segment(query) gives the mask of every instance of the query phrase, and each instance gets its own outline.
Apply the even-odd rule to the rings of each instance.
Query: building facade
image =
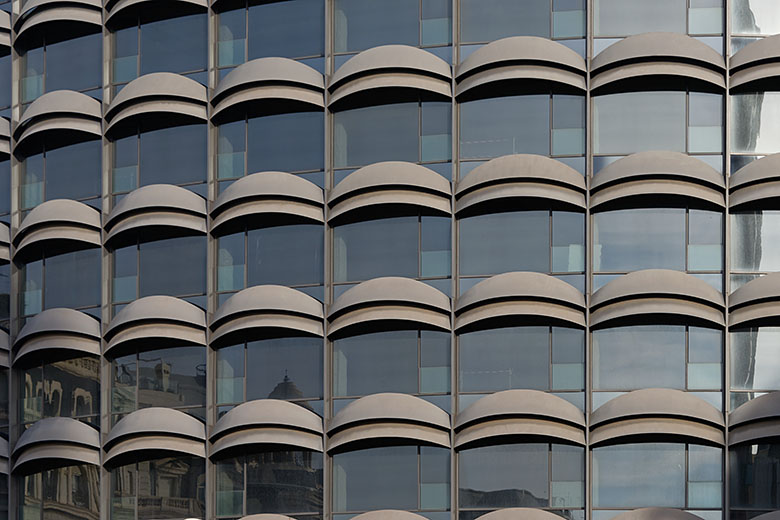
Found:
[[[22,520],[279,519],[279,514],[299,520],[555,520],[727,520],[780,520],[780,2],[771,0],[0,0],[0,516]]]

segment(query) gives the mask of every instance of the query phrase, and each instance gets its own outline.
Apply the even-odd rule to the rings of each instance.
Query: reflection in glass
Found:
[[[100,516],[100,483],[99,468],[93,465],[83,464],[52,469],[23,476],[19,497],[19,520],[58,520],[68,518],[80,520],[98,520]]]
[[[780,151],[780,107],[780,92],[757,92],[755,93],[741,93],[732,95],[731,104],[731,151],[737,153],[749,153],[770,154]]]
[[[100,409],[99,374],[100,360],[95,356],[81,356],[53,362],[48,362],[21,370],[19,411],[21,422],[26,423],[49,417],[66,417],[81,418],[93,423],[97,422]]]
[[[731,31],[735,34],[754,34],[771,35],[780,33],[780,7],[775,0],[731,0]]]
[[[730,348],[731,400],[733,409],[764,392],[780,390],[780,328],[774,327],[753,327],[751,328],[733,330],[729,333],[731,337]]]
[[[323,502],[323,454],[306,451],[269,451],[217,461],[216,466],[216,508],[218,516],[234,515],[239,516],[265,513],[321,513]],[[246,508],[242,507],[245,499]]]
[[[749,509],[757,514],[764,511],[773,511],[780,508],[780,494],[778,490],[777,472],[780,467],[780,444],[772,443],[746,444],[731,448],[729,453],[730,465],[730,484],[731,495],[730,504],[732,508]]]
[[[449,510],[450,451],[442,447],[391,446],[340,453],[333,455],[333,508],[335,512],[357,512],[383,509],[418,510]]]
[[[731,267],[732,271],[763,272],[780,271],[780,211],[767,210],[763,211],[740,212],[731,214]]]
[[[642,0],[594,0],[594,36],[626,36],[648,32],[672,32],[685,34],[687,30],[686,23],[686,16],[687,0],[656,0],[649,2]]]

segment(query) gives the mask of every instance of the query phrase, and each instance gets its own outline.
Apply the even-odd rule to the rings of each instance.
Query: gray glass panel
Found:
[[[0,82],[0,107],[9,107],[11,103],[11,97],[12,85],[11,81]],[[6,78],[11,78],[11,55],[9,54],[4,56],[0,56],[0,73]]]
[[[661,209],[641,208],[597,213],[593,216],[594,232],[593,266],[595,271],[611,271],[624,272],[651,268],[685,270],[686,266],[686,217],[684,209]]]
[[[688,270],[719,271],[723,266],[723,216],[718,212],[690,209],[688,219]]]
[[[323,500],[323,476],[322,472],[323,454],[304,451],[273,451],[246,456],[246,514],[271,513],[290,513],[313,512],[321,513]]]
[[[430,217],[422,216],[421,221],[421,243],[420,276],[425,277],[437,277],[450,276],[451,270],[451,219],[440,217]]]
[[[684,92],[632,92],[598,96],[593,99],[594,154],[626,154],[650,150],[686,151],[686,101]],[[651,6],[656,3],[646,3]]]
[[[580,272],[585,270],[585,260],[584,227],[585,216],[581,213],[554,211],[552,221],[552,272],[558,273],[571,272]]]
[[[267,171],[280,171],[291,172],[323,169],[324,135],[323,112],[304,112],[267,116],[249,119],[247,131],[248,139],[248,156],[247,161],[248,173]]]
[[[780,390],[780,328],[774,327],[759,327],[732,331],[730,348],[731,356],[731,389],[750,390]]]
[[[45,292],[44,299],[46,308],[55,308],[59,307],[76,308],[100,305],[101,255],[100,249],[89,249],[80,251],[58,255],[45,259]]]
[[[245,286],[245,245],[246,237],[244,233],[239,233],[218,238],[217,269],[217,291],[231,291],[243,289]]]
[[[247,234],[247,286],[267,284],[292,285],[323,283],[323,251],[324,233],[322,225],[304,225],[280,226],[250,230]]]
[[[248,50],[249,60],[262,57],[275,56],[292,58],[323,55],[324,46],[324,3],[319,0],[293,0],[250,6],[248,19],[250,36]]]
[[[46,200],[64,198],[76,200],[100,196],[101,178],[101,141],[95,140],[46,151],[45,196]]]
[[[46,47],[46,72],[45,87],[47,92],[65,89],[80,91],[100,87],[102,82],[102,33],[95,34],[60,42]]]
[[[768,154],[780,151],[780,98],[780,92],[761,92],[759,93],[743,93],[733,95],[731,105],[731,152],[753,153]]]
[[[361,108],[334,113],[334,155],[333,159],[335,167],[359,167],[376,162],[394,160],[398,161],[417,162],[419,157],[419,103],[401,103]]]
[[[173,408],[192,406],[205,406],[206,386],[206,349],[201,346],[191,346],[141,352],[138,356],[138,408],[155,406]]]
[[[139,297],[162,294],[163,295],[180,296],[201,294],[205,293],[206,285],[206,237],[197,236],[173,238],[140,244],[140,292]],[[183,258],[187,258],[186,262],[178,261]]]
[[[593,449],[593,506],[601,508],[682,507],[686,506],[685,444],[649,443],[619,445]]]
[[[183,184],[191,182],[202,182],[206,180],[207,156],[207,129],[205,125],[199,124],[173,127],[141,133],[139,145],[140,155],[140,186],[152,184]]]
[[[44,86],[43,82],[45,65],[44,51],[43,47],[28,50],[20,56],[20,71],[21,75],[20,88],[20,99],[22,103],[31,102],[44,93]]]
[[[10,279],[10,264],[6,264],[4,265],[0,265],[0,327],[7,329],[9,328],[10,308],[11,286]]]
[[[263,340],[247,343],[247,365],[253,375],[247,379],[246,400],[263,399],[269,398],[286,400],[306,398],[322,398],[323,392],[322,338],[289,337]]]
[[[731,5],[731,32],[737,34],[763,34],[767,35],[780,33],[780,7],[775,0],[732,0]]]
[[[99,467],[92,465],[84,464],[63,467],[23,476],[20,492],[21,505],[19,513],[20,520],[58,520],[66,517],[85,520],[99,518],[99,486],[100,482]],[[62,513],[67,510],[67,515]]]
[[[461,31],[461,42],[488,42],[511,36],[537,36],[550,39],[551,13],[550,0],[527,0],[521,3],[514,0],[460,0]]]
[[[736,213],[731,215],[731,268],[735,271],[780,271],[780,211],[757,211],[753,212]]]
[[[216,356],[217,362],[216,399],[218,404],[226,403],[243,402],[245,399],[244,384],[245,346],[243,344],[227,346],[217,350]]]
[[[551,505],[561,507],[583,507],[585,502],[584,484],[585,464],[584,449],[578,446],[560,445],[552,444],[551,449],[551,466],[552,470],[551,481]]]
[[[460,275],[486,275],[514,271],[550,272],[550,216],[548,211],[526,211],[482,215],[461,219],[459,223],[460,243]]]
[[[334,52],[354,52],[386,44],[401,44],[419,46],[419,33],[420,5],[419,0],[396,0],[390,4],[383,0],[335,0],[334,9]]]
[[[594,0],[594,35],[599,36],[625,36],[648,32],[673,32],[685,34],[687,32],[686,15],[687,4],[685,0],[656,0],[649,2],[642,0]]]
[[[757,444],[737,446],[729,450],[730,470],[730,505],[735,508],[751,508],[769,510],[775,510],[780,508],[780,494],[778,490],[777,470],[780,465],[780,444],[772,443]]]
[[[136,402],[137,390],[137,354],[133,354],[116,358],[111,363],[112,381],[111,404],[111,413],[126,413],[134,411],[137,406]]]
[[[599,390],[631,390],[645,388],[671,388],[684,389],[686,381],[686,343],[685,326],[673,326],[647,325],[641,326],[620,327],[593,331],[593,388]]]
[[[43,260],[32,261],[21,266],[19,272],[20,280],[19,309],[21,316],[28,316],[40,312],[43,308]]]
[[[510,445],[492,446],[464,450],[459,453],[459,501],[461,507],[480,507],[489,508],[512,507],[549,507],[549,444],[510,444]],[[583,457],[583,451],[580,447],[580,457]]]
[[[207,67],[208,34],[207,29],[208,18],[206,13],[174,18],[143,24],[140,31],[141,67],[141,75],[156,72],[174,72],[181,73],[202,70]]]
[[[463,334],[459,336],[459,388],[460,392],[485,391],[498,391],[519,388],[546,390],[550,388],[549,374],[550,370],[550,332],[548,327],[510,327],[512,328],[491,329]]]
[[[173,519],[187,517],[203,518],[204,512],[205,460],[198,457],[181,456],[159,459],[155,459],[117,468],[111,471],[115,501],[119,497],[136,498],[130,502],[137,506],[137,518]]]
[[[689,119],[688,150],[692,153],[722,153],[724,136],[723,127],[723,95],[717,94],[689,92]]]
[[[112,302],[130,301],[137,297],[138,256],[137,251],[137,245],[116,249],[112,254]]]
[[[460,104],[460,159],[474,159],[489,158],[518,153],[528,153],[549,156],[550,152],[550,95],[528,95],[475,100]]]
[[[229,179],[241,177],[246,174],[245,168],[246,152],[246,135],[247,125],[243,118],[242,120],[225,124],[218,126],[217,147],[217,179]]]
[[[247,9],[241,8],[230,11],[219,13],[218,18],[217,41],[217,66],[225,66],[238,65],[246,61],[246,23]]]

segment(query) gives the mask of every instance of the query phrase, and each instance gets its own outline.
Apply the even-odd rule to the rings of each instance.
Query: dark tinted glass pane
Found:
[[[47,200],[62,198],[73,199],[82,199],[100,196],[101,176],[101,140],[85,142],[51,150],[46,152],[46,182],[45,191]]]
[[[206,240],[204,236],[174,238],[145,243],[140,245],[140,297],[158,294],[176,296],[195,295],[205,293],[206,277]]]
[[[460,392],[478,391],[496,391],[520,388],[549,390],[549,377],[550,339],[548,327],[512,327],[514,328],[492,329],[459,335],[460,359]]]
[[[323,483],[322,464],[322,454],[302,451],[276,451],[247,456],[247,465],[246,514],[265,513],[321,512]]]
[[[205,125],[195,125],[179,126],[141,133],[140,138],[140,186],[152,184],[182,184],[192,182],[205,181],[207,165],[207,130]]]
[[[252,6],[249,10],[249,59],[273,56],[287,57],[292,58],[323,55],[324,45],[324,3],[319,0],[290,0]]]
[[[381,509],[418,509],[418,448],[414,446],[397,446],[362,450],[338,454],[333,457],[333,506],[335,511],[365,511]]]
[[[6,264],[4,265],[0,265],[0,327],[8,329],[8,320],[10,316],[10,264]]]
[[[112,361],[111,369],[112,371],[112,386],[111,409],[112,413],[125,413],[134,411],[136,407],[137,373],[137,355],[134,353],[130,355],[119,357]]]
[[[780,465],[780,444],[767,444],[743,445],[730,449],[731,507],[773,510],[780,508],[780,495],[777,488],[778,482],[775,476]]]
[[[342,225],[334,228],[334,278],[335,282],[362,281],[381,276],[400,276],[414,278],[418,276],[419,245],[418,217],[400,217],[396,218],[381,219]]]
[[[353,52],[388,44],[402,44],[414,46],[419,45],[419,29],[420,7],[419,0],[398,0],[388,3],[384,0],[335,0],[334,25],[334,52]]]
[[[361,108],[334,113],[334,163],[335,167],[361,166],[377,162],[392,160],[400,161],[417,162],[419,155],[419,112],[417,103],[402,103]]]
[[[0,107],[8,107],[11,103],[11,90],[12,86],[11,81],[11,56],[9,54],[4,56],[0,57],[0,77],[2,77],[6,80],[0,82]]]
[[[57,43],[46,47],[46,92],[63,89],[76,90],[84,90],[100,87],[102,83],[102,61],[103,57],[102,34],[99,33]]]
[[[248,121],[248,173],[276,170],[290,172],[314,170],[322,169],[324,148],[324,128],[322,112],[301,112],[253,118]]]
[[[10,213],[11,197],[10,195],[11,191],[10,164],[10,160],[0,161],[0,215]]]
[[[266,398],[287,400],[305,398],[318,398],[322,396],[322,340],[318,338],[291,337],[265,340],[247,343],[247,363],[251,371],[251,377],[247,379],[246,401]]]
[[[459,453],[459,498],[461,507],[481,507],[488,508],[511,507],[547,507],[549,503],[549,471],[548,462],[549,444],[518,444],[486,447],[464,450]]]
[[[67,516],[74,519],[90,519],[99,518],[99,468],[93,465],[84,464],[71,466],[41,472],[43,520],[60,520],[65,516],[62,511],[68,511]],[[26,515],[20,515],[21,518],[28,519]]]
[[[91,356],[86,356],[66,360],[44,365],[44,377],[47,389],[44,393],[43,409],[44,417],[78,417],[97,416],[100,411],[100,398],[99,371],[100,363],[97,357]]]
[[[205,406],[206,384],[206,349],[200,346],[192,346],[142,352],[138,354],[138,408],[156,406],[174,408],[185,406]]]
[[[248,232],[247,245],[247,286],[266,284],[293,285],[323,283],[323,253],[324,231],[322,225],[296,225],[294,226],[281,226],[252,230]]]
[[[141,75],[156,72],[187,72],[206,69],[207,63],[207,48],[208,43],[207,24],[207,14],[203,13],[163,20],[142,25],[140,38],[141,56]]]
[[[45,298],[46,308],[54,308],[58,307],[75,308],[100,305],[101,253],[100,249],[89,249],[55,256],[45,259]]]
[[[461,28],[461,38],[463,42],[487,42],[511,36],[536,36],[550,38],[551,4],[549,0],[527,0],[520,2],[513,0],[461,0],[460,4]]]
[[[460,105],[460,127],[461,131],[460,154],[461,159],[491,158],[511,154],[526,153],[550,156],[550,99],[548,95],[529,95],[525,96],[502,97],[470,101]]]
[[[460,233],[460,275],[486,275],[514,271],[550,272],[550,220],[549,213],[545,211],[528,211],[481,215],[462,219],[459,223]]]
[[[418,331],[390,331],[362,335],[336,340],[333,344],[333,369],[334,373],[333,392],[335,396],[359,396],[383,392],[418,393]]]
[[[243,343],[238,345],[233,345],[219,349],[217,353],[217,388],[216,393],[217,403],[231,403],[244,401],[244,379],[245,347]]]
[[[204,514],[205,460],[197,457],[171,457],[138,463],[139,483],[145,483],[137,487],[138,518],[171,519],[186,517],[202,518]],[[125,466],[113,471],[121,472]]]

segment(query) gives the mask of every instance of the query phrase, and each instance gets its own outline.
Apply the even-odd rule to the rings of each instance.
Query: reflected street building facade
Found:
[[[0,0],[0,520],[685,520],[780,520],[780,3],[772,0]]]

